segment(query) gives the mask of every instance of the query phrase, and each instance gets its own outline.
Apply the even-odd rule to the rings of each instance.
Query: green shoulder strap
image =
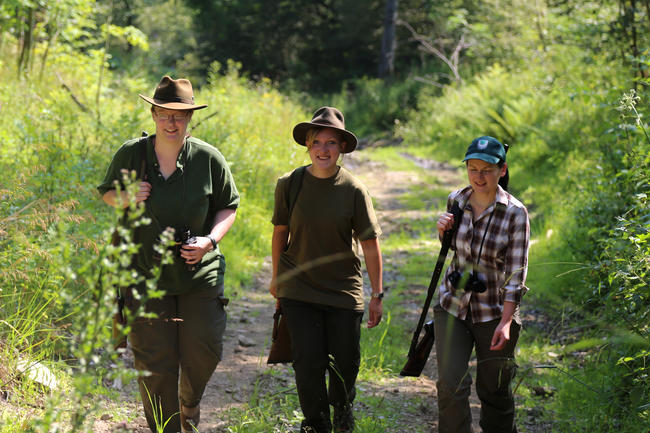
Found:
[[[141,180],[146,180],[147,178],[146,172],[147,160],[147,151],[146,147],[148,140],[148,134],[143,131],[141,139],[138,141],[137,150],[137,156],[136,160],[140,161],[140,167],[137,173],[137,178]]]
[[[288,226],[289,224],[290,218],[298,196],[302,186],[304,174],[307,166],[301,166],[294,170],[289,177],[289,187],[286,192],[285,199],[287,203],[289,212],[288,219]]]
[[[135,161],[140,161],[139,170],[137,173],[137,179],[142,180],[146,180],[147,178],[146,172],[147,160],[147,151],[146,146],[148,141],[148,137],[147,133],[143,131],[142,136],[137,144]],[[128,207],[124,212],[122,216],[121,223],[124,225],[126,225],[128,221]],[[113,244],[116,245],[119,243],[119,239],[115,239]]]
[[[289,177],[289,188],[285,190],[285,200],[287,203],[289,212],[287,222],[287,227],[289,227],[291,215],[301,189],[303,181],[304,173],[306,169],[306,166],[301,166],[294,170]],[[286,251],[288,249],[291,238],[289,234],[289,240],[286,245],[284,250]]]

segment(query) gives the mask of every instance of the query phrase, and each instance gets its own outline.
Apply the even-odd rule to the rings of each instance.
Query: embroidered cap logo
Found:
[[[477,144],[478,149],[484,150],[485,149],[486,149],[489,143],[488,140],[482,139],[483,140],[479,140]]]

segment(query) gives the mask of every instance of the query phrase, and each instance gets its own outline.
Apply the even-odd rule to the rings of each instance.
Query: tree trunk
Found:
[[[26,19],[24,35],[22,41],[21,53],[18,60],[18,71],[19,75],[22,73],[26,73],[29,64],[31,51],[32,51],[32,39],[34,27],[34,11],[31,7],[27,9],[27,15]]]
[[[384,23],[384,30],[381,49],[381,56],[379,64],[378,77],[383,78],[393,74],[394,70],[394,63],[396,48],[396,42],[395,33],[397,16],[398,0],[386,0],[385,16]]]
[[[110,39],[111,35],[110,31],[110,27],[112,23],[112,15],[114,12],[114,3],[115,2],[111,1],[109,12],[106,23],[105,39],[104,44],[104,48],[103,53],[101,57],[100,67],[98,76],[97,89],[95,101],[96,116],[97,124],[97,130],[101,125],[101,112],[100,103],[102,83],[104,74],[106,60],[110,46]]]
[[[38,76],[39,80],[42,79],[51,47],[52,47],[56,44],[58,36],[60,30],[59,21],[59,10],[57,9],[55,13],[53,18],[48,22],[50,23],[45,23],[48,35],[46,47],[42,55],[41,60],[41,66],[40,71]]]

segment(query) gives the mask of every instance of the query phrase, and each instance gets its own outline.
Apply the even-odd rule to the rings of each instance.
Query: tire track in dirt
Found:
[[[377,215],[383,232],[383,240],[404,231],[410,232],[408,221],[427,219],[431,221],[431,241],[425,245],[431,252],[431,273],[440,247],[437,238],[435,223],[445,203],[431,204],[428,210],[415,210],[407,208],[399,198],[411,191],[441,189],[449,192],[461,186],[464,180],[457,166],[417,157],[402,151],[398,155],[412,162],[429,175],[433,174],[437,182],[432,185],[421,178],[423,173],[419,170],[399,171],[389,170],[383,163],[372,161],[364,152],[348,155],[345,165],[364,182],[375,202]],[[404,378],[400,376],[390,378],[390,385],[387,389],[375,391],[386,393],[390,399],[407,397],[415,401],[419,397],[423,402],[417,409],[420,417],[414,420],[405,419],[404,432],[415,432],[424,424],[430,427],[428,431],[437,432],[438,418],[436,385],[437,375],[435,350],[433,350],[420,378]],[[402,299],[400,303],[407,312],[405,316],[393,319],[406,323],[410,333],[405,337],[404,355],[406,360],[406,353],[426,295],[427,287],[408,284],[410,288],[401,295],[412,295],[411,299]],[[393,281],[404,278],[399,271],[400,264],[407,260],[410,253],[406,251],[397,251],[395,257],[384,255],[384,283],[387,288],[387,296],[390,296],[390,286]],[[473,389],[470,401],[473,423],[477,429],[480,410],[480,403]],[[475,359],[470,365],[473,376],[475,365]],[[432,319],[431,308],[426,319]],[[435,294],[432,303],[438,298]]]
[[[267,290],[270,273],[270,260],[268,256],[251,286],[228,305],[228,324],[224,338],[223,358],[208,384],[201,405],[200,432],[205,433],[225,433],[229,424],[239,420],[228,420],[228,409],[243,408],[250,398],[262,388],[268,393],[270,387],[287,390],[295,386],[291,367],[284,365],[270,367],[265,364],[269,349],[274,302]],[[385,239],[405,228],[404,221],[426,218],[436,220],[438,211],[409,210],[399,201],[401,196],[415,189],[438,187],[451,190],[462,182],[456,167],[402,153],[400,157],[408,159],[425,170],[433,170],[439,182],[435,185],[426,184],[417,171],[390,171],[384,164],[372,161],[368,156],[372,149],[365,149],[346,156],[343,164],[367,186],[376,204],[376,210]],[[394,407],[404,407],[404,411],[394,414],[402,428],[391,433],[413,433],[427,426],[424,431],[437,431],[437,424],[435,355],[433,352],[420,378],[405,378],[395,375],[382,377],[379,383],[358,382],[360,393],[389,400]],[[135,401],[136,384],[125,384],[121,392],[122,408],[130,422],[117,422],[109,416],[95,422],[95,433],[119,432],[148,433],[139,403]],[[409,332],[404,348],[405,354],[425,296],[426,287],[414,287],[407,292],[414,297],[402,301],[407,313],[406,317],[392,318],[406,322]],[[384,256],[385,264],[384,278],[386,286],[400,277],[397,257]],[[474,424],[478,425],[479,404],[474,392],[471,401]],[[359,402],[355,404],[356,413],[372,414],[373,408]],[[436,241],[431,243],[432,265],[440,248]],[[276,369],[271,378],[263,373],[269,368]],[[412,417],[413,404],[418,404],[416,417]],[[432,238],[436,229],[432,224]],[[288,425],[286,431],[294,431]],[[409,252],[398,252],[405,255]]]

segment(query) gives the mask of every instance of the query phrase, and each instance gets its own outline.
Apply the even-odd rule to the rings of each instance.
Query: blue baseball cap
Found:
[[[472,159],[479,159],[492,164],[498,164],[506,161],[506,149],[504,145],[495,138],[490,136],[481,136],[473,140],[467,150],[463,162]]]

